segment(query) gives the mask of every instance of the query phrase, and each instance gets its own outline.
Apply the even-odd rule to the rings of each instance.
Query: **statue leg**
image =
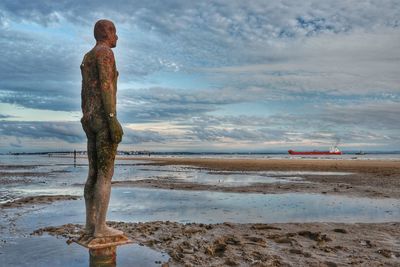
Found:
[[[99,131],[96,137],[97,166],[97,178],[95,186],[94,202],[96,207],[96,221],[94,235],[96,237],[114,236],[123,234],[123,232],[112,228],[106,225],[106,216],[110,199],[111,187],[111,181],[114,171],[114,163],[117,150],[117,144],[113,144],[110,139],[108,128],[103,130]]]
[[[95,186],[97,175],[97,158],[96,147],[95,136],[92,137],[88,137],[87,148],[87,152],[89,164],[88,177],[84,189],[84,194],[86,210],[86,224],[85,231],[87,235],[91,236],[94,232],[96,220],[96,214],[94,200]]]

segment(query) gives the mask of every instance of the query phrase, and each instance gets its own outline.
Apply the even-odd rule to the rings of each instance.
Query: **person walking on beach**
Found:
[[[109,203],[111,187],[111,181],[114,171],[114,163],[118,144],[122,141],[123,132],[122,128],[117,119],[116,108],[117,79],[118,75],[113,52],[111,48],[115,48],[118,39],[114,23],[108,20],[98,20],[94,27],[94,36],[96,40],[96,44],[84,57],[81,66],[82,81],[81,104],[83,115],[81,122],[87,137],[87,151],[89,163],[89,170],[87,179],[84,190],[84,194],[86,210],[86,220],[85,235],[92,237],[104,237],[120,235],[123,233],[106,225],[106,215]]]

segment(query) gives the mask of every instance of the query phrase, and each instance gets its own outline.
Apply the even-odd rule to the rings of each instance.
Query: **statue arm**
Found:
[[[85,92],[84,89],[85,83],[84,85],[85,80],[84,73],[84,68],[85,60],[87,55],[85,53],[85,55],[80,66],[82,78],[81,96],[81,109],[83,114],[85,109],[86,103],[86,98],[84,96]]]
[[[97,58],[97,65],[98,69],[101,92],[102,103],[104,109],[105,115],[107,119],[110,132],[111,138],[114,143],[118,143],[122,140],[123,131],[121,126],[117,119],[116,114],[116,90],[114,82],[114,67],[115,61],[113,53],[109,48],[105,48],[100,50]]]
[[[113,76],[114,56],[111,49],[102,48],[98,53],[97,60],[97,66],[99,75],[99,79],[101,91],[102,102],[105,113],[108,118],[110,113],[115,114],[116,109],[115,104],[115,90],[113,82]]]

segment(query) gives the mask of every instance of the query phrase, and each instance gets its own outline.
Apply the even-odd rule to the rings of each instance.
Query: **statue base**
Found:
[[[92,237],[84,238],[87,237],[83,235],[78,239],[73,241],[80,245],[89,249],[100,249],[110,247],[116,247],[116,246],[128,244],[133,243],[129,238],[124,235],[119,235],[106,237],[102,237],[98,238]]]

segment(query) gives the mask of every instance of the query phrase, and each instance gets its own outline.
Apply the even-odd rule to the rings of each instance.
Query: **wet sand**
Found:
[[[187,190],[202,190],[232,192],[277,193],[286,193],[293,192],[330,194],[380,198],[400,198],[400,161],[392,160],[345,160],[289,159],[208,159],[198,158],[191,159],[185,158],[130,158],[128,159],[151,161],[150,163],[143,163],[143,165],[155,165],[159,166],[172,165],[178,165],[191,166],[208,170],[217,171],[238,171],[242,172],[251,171],[307,171],[350,172],[350,175],[300,175],[306,183],[299,182],[255,184],[247,186],[235,187],[225,187],[187,182],[175,179],[167,179],[163,178],[147,179],[135,181],[124,181],[112,182],[116,186],[131,186],[157,188]]]
[[[350,172],[375,174],[381,176],[391,176],[400,174],[400,160],[360,160],[328,159],[324,160],[318,159],[228,159],[206,158],[149,158],[133,157],[131,158],[118,158],[121,160],[134,160],[153,161],[150,163],[145,163],[145,165],[187,165],[199,167],[216,170],[233,171],[320,171],[333,171]]]
[[[330,266],[400,266],[400,223],[361,224],[325,223],[314,223],[258,224],[236,224],[232,223],[214,224],[183,224],[172,222],[157,222],[139,223],[109,222],[110,225],[123,231],[135,242],[168,253],[172,258],[166,263],[161,266]],[[68,243],[82,233],[82,225],[69,224],[57,227],[49,227],[37,230],[33,234],[40,235],[46,232],[50,234],[65,237]]]
[[[32,206],[40,204],[49,204],[56,201],[75,200],[82,198],[78,196],[64,195],[40,195],[38,196],[34,196],[21,198],[13,201],[4,203],[0,203],[0,209],[3,208],[14,208],[28,206]]]

